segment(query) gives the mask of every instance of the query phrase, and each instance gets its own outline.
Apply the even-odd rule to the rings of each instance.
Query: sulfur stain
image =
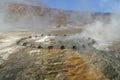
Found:
[[[67,67],[63,68],[67,70],[66,75],[67,73],[67,79],[70,80],[107,80],[105,77],[94,65],[90,64],[91,63],[84,58],[86,57],[81,56],[78,54],[69,50],[67,51],[66,52],[64,65],[67,65],[65,66]]]

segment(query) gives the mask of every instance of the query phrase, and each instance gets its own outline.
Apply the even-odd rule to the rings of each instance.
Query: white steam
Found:
[[[50,24],[49,19],[49,17],[42,17],[38,15],[36,16],[32,15],[34,14],[36,10],[30,8],[28,7],[37,6],[39,7],[39,5],[42,6],[44,6],[44,4],[40,3],[40,0],[3,0],[1,1],[0,2],[0,31],[4,31],[20,29],[32,29],[30,28],[38,30],[42,28],[42,29],[48,27],[48,24]],[[16,14],[17,13],[12,12],[14,13],[10,12],[9,8],[8,10],[8,5],[12,4],[10,3],[22,3],[27,5],[28,6],[27,9],[28,14],[22,15],[20,15],[20,12]],[[30,10],[32,11],[29,11]],[[16,19],[17,18],[19,19]]]
[[[118,15],[114,16],[116,15],[112,16],[111,15],[111,19],[110,22],[105,24],[103,21],[96,20],[96,22],[91,24],[87,25],[85,30],[81,33],[81,36],[86,37],[90,37],[94,39],[98,42],[98,44],[94,46],[101,47],[103,48],[103,46],[106,47],[112,43],[113,42],[120,41],[120,16]]]
[[[0,31],[8,30],[10,27],[9,25],[5,23],[5,19],[6,11],[7,10],[3,9],[3,5],[0,5]]]
[[[116,15],[112,14],[109,16],[107,17],[111,17],[106,21],[105,19],[107,18],[103,16],[100,17],[101,18],[103,19],[99,19],[99,17],[96,19],[95,18],[95,22],[91,23],[89,23],[86,25],[83,26],[85,27],[82,32],[72,35],[68,36],[65,40],[73,40],[80,41],[85,43],[88,38],[94,39],[97,43],[93,45],[94,47],[101,50],[105,50],[108,49],[108,46],[112,45],[113,42],[119,42],[120,40],[120,15]],[[89,17],[89,18],[93,19],[90,17]]]

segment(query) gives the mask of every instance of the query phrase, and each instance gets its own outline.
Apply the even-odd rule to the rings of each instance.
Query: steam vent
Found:
[[[52,8],[46,5],[41,2],[43,0],[20,0],[22,1],[16,0],[11,0],[7,1],[0,1],[0,23],[1,27],[0,28],[0,80],[120,80],[120,30],[120,26],[119,28],[120,22],[120,15],[115,14],[111,13],[95,12],[90,13],[88,12],[79,12],[67,10]]]

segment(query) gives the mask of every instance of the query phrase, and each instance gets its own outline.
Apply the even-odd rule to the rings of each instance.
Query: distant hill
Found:
[[[89,13],[81,12],[65,11],[63,10],[50,8],[47,6],[41,5],[43,4],[37,5],[22,4],[20,3],[10,3],[12,4],[8,4],[7,7],[8,12],[6,20],[9,22],[14,21],[12,22],[16,21],[15,22],[25,19],[28,21],[32,21],[33,20],[37,22],[40,21],[38,22],[44,21],[42,22],[46,21],[50,21],[48,23],[52,24],[50,23],[65,24],[75,24],[73,25],[85,24],[90,23],[96,20],[96,19],[99,20],[104,21],[102,22],[107,21],[109,21],[110,17],[113,14],[109,13]],[[33,19],[35,18],[36,20]]]
[[[14,28],[25,28],[29,29],[27,28],[37,29],[37,30],[41,28],[45,28],[58,25],[64,25],[69,24],[74,26],[78,26],[80,25],[85,26],[83,25],[94,23],[94,22],[99,20],[100,21],[106,24],[107,23],[109,23],[110,19],[113,14],[111,13],[101,13],[87,12],[67,11],[59,9],[53,8],[48,7],[48,6],[43,4],[43,3],[36,4],[34,3],[35,4],[23,3],[22,2],[20,3],[13,2],[9,3],[11,2],[7,2],[3,4],[0,3],[0,11],[4,14],[2,14],[3,16],[0,15],[0,19],[3,19],[3,21],[5,25],[2,26],[10,26],[9,29]]]

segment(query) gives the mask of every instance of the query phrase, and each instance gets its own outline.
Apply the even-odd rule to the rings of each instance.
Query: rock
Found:
[[[40,49],[44,48],[40,45],[36,48]]]
[[[56,76],[55,80],[67,80],[67,78],[65,74],[66,73],[60,73]]]
[[[77,47],[75,46],[73,46],[72,49],[77,49]]]
[[[61,46],[60,49],[65,49],[65,46]]]
[[[59,24],[58,23],[57,28],[60,28],[62,26]]]
[[[53,46],[48,46],[48,49],[53,49],[55,47]]]

